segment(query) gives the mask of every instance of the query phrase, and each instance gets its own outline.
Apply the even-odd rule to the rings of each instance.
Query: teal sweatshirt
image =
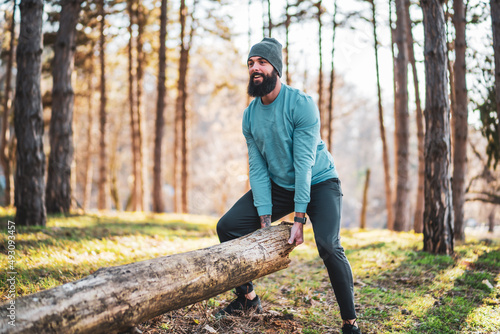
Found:
[[[242,128],[248,146],[250,177],[250,183],[254,198],[254,204],[260,216],[272,214],[271,181],[288,190],[294,191],[295,212],[306,212],[310,197],[311,186],[331,178],[338,177],[332,157],[320,137],[320,127],[319,112],[311,97],[298,90],[282,84],[280,92],[276,99],[269,105],[263,105],[260,98],[255,98],[244,112]]]

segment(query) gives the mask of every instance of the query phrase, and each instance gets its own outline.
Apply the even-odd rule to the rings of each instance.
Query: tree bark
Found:
[[[396,138],[396,191],[394,221],[394,230],[399,231],[405,231],[409,226],[408,222],[409,214],[409,202],[408,197],[409,189],[409,125],[407,79],[407,66],[408,62],[406,32],[406,25],[405,4],[404,0],[396,0],[396,12],[397,16],[396,25],[396,41],[398,52],[396,60],[397,73],[396,80],[397,111],[395,121],[397,125]]]
[[[366,226],[366,217],[368,202],[368,193],[370,177],[370,169],[368,168],[366,172],[365,186],[364,187],[363,195],[362,210],[361,209],[360,228],[365,230]]]
[[[46,225],[45,193],[45,156],[43,148],[43,114],[40,85],[41,79],[42,51],[43,39],[42,30],[43,0],[22,0],[20,4],[21,19],[19,40],[17,50],[17,69],[14,122],[17,140],[15,188],[16,224],[21,225]]]
[[[118,183],[119,163],[120,163],[118,154],[119,150],[119,142],[121,133],[121,130],[124,125],[124,118],[119,118],[116,122],[114,130],[111,134],[110,148],[109,167],[108,166],[110,180],[109,184],[110,188],[110,196],[112,203],[112,208],[118,211],[122,211],[122,206],[120,196],[120,192]]]
[[[499,121],[497,124],[497,138],[499,141],[496,146],[500,148],[500,0],[490,0],[491,12],[492,24],[493,38],[493,42],[495,65],[495,87],[496,109],[497,118]]]
[[[286,1],[285,14],[285,67],[286,84],[291,86],[291,81],[289,69],[289,47],[290,45],[289,40],[289,36],[291,20],[291,16],[289,13],[289,11],[291,7],[288,0]],[[250,26],[250,2],[249,0],[249,28]],[[249,50],[251,46],[252,45],[249,45]],[[249,29],[249,33],[250,35],[250,30]],[[250,36],[249,37],[249,42],[250,40]]]
[[[162,187],[163,183],[162,174],[162,144],[164,129],[164,116],[166,89],[166,44],[167,32],[166,28],[167,24],[167,0],[161,0],[160,27],[160,35],[159,62],[157,95],[157,103],[155,127],[154,167],[153,170],[153,212],[164,212],[164,205],[162,193]]]
[[[408,57],[412,68],[413,82],[416,104],[416,109],[415,113],[416,117],[418,150],[418,172],[417,191],[416,206],[414,216],[414,222],[413,226],[416,233],[422,233],[423,229],[424,194],[425,172],[424,141],[424,136],[423,115],[421,107],[419,88],[419,83],[414,52],[414,39],[413,41],[411,18],[409,13],[410,1],[408,0],[406,2],[407,34],[408,46]]]
[[[334,101],[335,74],[334,60],[335,46],[335,42],[337,23],[336,19],[337,11],[337,0],[334,0],[334,9],[332,27],[333,32],[332,35],[331,63],[329,90],[328,118],[327,131],[327,146],[330,151],[334,150],[333,149],[333,123]]]
[[[321,21],[322,13],[322,1],[320,0],[314,5],[317,7],[317,12],[316,17],[318,24],[318,53],[319,61],[318,84],[318,108],[320,116],[321,132],[322,139],[327,135],[326,130],[327,123],[325,118],[325,114],[323,106],[323,66],[322,43],[322,19]]]
[[[54,48],[54,58],[52,66],[53,83],[52,96],[52,110],[49,133],[50,143],[50,152],[48,166],[48,174],[46,190],[46,208],[48,213],[69,213],[71,202],[71,166],[73,159],[73,130],[72,126],[73,120],[74,93],[71,81],[74,66],[74,56],[76,49],[76,27],[81,7],[81,0],[67,0],[62,2],[59,25]]]
[[[90,50],[88,57],[90,58],[89,65],[89,72],[87,76],[87,92],[88,96],[87,107],[87,128],[86,130],[87,144],[85,152],[84,169],[84,178],[82,188],[83,197],[82,204],[83,209],[86,210],[90,207],[91,202],[93,167],[92,161],[94,140],[92,135],[93,121],[93,101],[94,87],[93,80],[95,72],[94,69],[94,60],[93,55],[94,47],[94,43],[91,43]]]
[[[4,112],[2,116],[2,120],[0,152],[0,162],[4,171],[5,181],[5,189],[4,193],[5,199],[5,206],[11,206],[12,202],[11,189],[11,163],[8,143],[12,135],[7,132],[10,126],[10,114],[12,100],[11,99],[11,89],[12,71],[14,56],[14,50],[15,30],[16,22],[15,18],[17,5],[16,0],[14,0],[12,14],[11,23],[9,32],[10,36],[9,49],[7,56],[7,65],[5,79],[5,92],[3,104]]]
[[[58,287],[16,299],[16,327],[9,326],[7,303],[0,306],[0,332],[19,333],[115,333],[126,330],[142,322],[162,314],[212,297],[244,283],[286,268],[290,264],[289,254],[295,247],[287,243],[290,233],[290,224],[283,224],[258,230],[252,234],[204,249],[108,268],[103,268],[84,278]]]
[[[139,191],[139,171],[138,150],[137,127],[136,114],[135,110],[136,106],[135,99],[135,89],[134,91],[135,83],[134,67],[133,48],[133,33],[132,26],[134,22],[133,0],[127,0],[127,9],[130,22],[128,28],[129,35],[128,54],[128,76],[129,112],[130,122],[132,161],[132,185],[131,198],[130,202],[132,211],[138,211]]]
[[[271,0],[267,0],[267,7],[268,25],[268,37],[272,37],[272,33],[273,25],[271,15]]]
[[[187,76],[189,60],[189,55],[192,39],[194,32],[194,27],[191,28],[188,40],[186,42],[186,19],[188,10],[185,3],[185,0],[181,0],[180,13],[181,32],[180,37],[181,42],[180,49],[179,72],[176,103],[176,128],[175,143],[174,176],[175,180],[174,185],[176,201],[174,198],[175,203],[181,202],[176,211],[187,213],[188,209],[188,149],[187,126],[188,117],[187,102]],[[180,154],[180,188],[177,179],[177,166]],[[192,6],[191,19],[196,6],[197,1],[195,1]]]
[[[393,214],[392,191],[389,158],[384,121],[384,115],[382,103],[382,98],[380,80],[378,48],[378,40],[376,27],[377,27],[375,2],[372,0],[370,1],[372,8],[372,19],[374,39],[374,45],[376,68],[377,89],[378,101],[378,110],[380,134],[381,136],[383,152],[384,179],[386,203],[387,217],[387,226],[393,226],[394,219]]]
[[[454,246],[453,233],[453,212],[450,173],[450,110],[448,100],[446,43],[446,34],[444,14],[441,0],[422,0],[421,4],[423,12],[425,41],[424,46],[426,85],[426,93],[425,120],[426,124],[425,143],[425,198],[424,221],[424,251],[439,254],[452,254]]]
[[[135,15],[138,29],[137,32],[136,46],[137,52],[136,51],[137,60],[136,83],[136,111],[138,150],[138,160],[139,164],[138,168],[139,184],[139,203],[141,210],[145,211],[147,210],[145,191],[146,187],[145,168],[146,164],[144,160],[145,158],[144,131],[143,129],[144,125],[142,105],[143,91],[143,85],[145,58],[145,54],[143,50],[143,37],[145,22],[144,8],[141,1],[137,1]]]
[[[465,11],[463,0],[453,0],[454,12],[454,17],[453,19],[456,33],[455,44],[455,59],[454,70],[455,92],[455,103],[452,116],[454,132],[453,151],[453,167],[452,190],[454,214],[455,221],[454,226],[454,235],[456,240],[465,240],[464,228],[465,230],[464,214],[465,192],[465,182],[467,162],[468,112],[468,102],[466,82],[466,62],[465,58],[466,48],[465,24],[466,26]]]
[[[393,2],[396,0],[389,0],[389,25],[391,37],[391,51],[393,63],[393,91],[394,101],[393,105],[394,111],[394,119],[397,120],[397,113],[398,97],[396,87],[396,79],[398,76],[398,69],[396,65],[395,39],[396,31],[393,27],[394,23],[393,17]],[[394,230],[394,219],[391,221],[388,220],[387,229],[390,230]],[[394,126],[394,134],[398,133],[398,122],[395,121]],[[395,135],[395,152],[397,152],[397,139]],[[395,170],[397,170],[397,163],[395,163]]]
[[[105,21],[105,17],[104,0],[99,0],[98,5],[98,9],[101,20],[99,25],[100,33],[99,47],[100,57],[100,101],[99,124],[100,137],[99,144],[99,172],[98,195],[98,201],[97,205],[99,210],[104,210],[108,208],[108,196],[107,192],[108,186],[107,166],[106,123],[107,122],[106,107],[107,100],[106,93],[105,68],[105,37],[104,33]]]
[[[491,209],[490,213],[488,217],[488,231],[489,233],[493,233],[494,232],[495,222],[495,215],[496,207],[494,204]]]

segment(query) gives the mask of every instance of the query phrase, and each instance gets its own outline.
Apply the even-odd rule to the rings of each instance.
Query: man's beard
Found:
[[[249,96],[256,97],[262,97],[272,92],[276,86],[278,74],[275,68],[270,75],[261,74],[263,79],[261,83],[257,84],[254,83],[254,78],[257,73],[253,73],[250,78],[247,91]]]

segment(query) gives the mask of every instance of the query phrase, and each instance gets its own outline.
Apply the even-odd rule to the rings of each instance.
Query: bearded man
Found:
[[[342,333],[361,333],[356,324],[352,271],[340,242],[340,226],[342,202],[342,193],[340,181],[332,157],[320,136],[320,122],[318,109],[311,97],[300,91],[284,84],[279,79],[282,74],[282,46],[275,38],[265,38],[260,42],[252,47],[248,56],[248,69],[250,78],[248,88],[248,95],[255,97],[244,113],[242,126],[248,149],[251,190],[238,200],[234,205],[218,222],[217,229],[219,240],[223,242],[234,239],[271,225],[273,221],[293,212],[295,216],[288,243],[298,245],[303,243],[303,228],[309,216],[312,225],[319,254],[325,264],[340,310],[343,321]],[[215,315],[221,317],[249,310],[262,313],[261,301],[254,290],[253,282],[249,282],[236,288],[237,298]]]

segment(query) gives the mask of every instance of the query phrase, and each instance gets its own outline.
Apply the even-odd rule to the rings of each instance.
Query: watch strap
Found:
[[[305,225],[307,221],[307,218],[305,217],[302,218],[298,217],[294,217],[294,222],[298,222],[303,224]]]

